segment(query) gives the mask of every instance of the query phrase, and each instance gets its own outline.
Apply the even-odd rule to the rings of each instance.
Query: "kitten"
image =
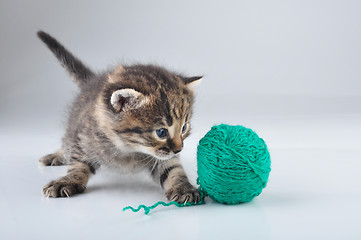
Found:
[[[169,200],[181,203],[188,202],[196,202],[201,201],[199,191],[190,184],[179,159],[179,153],[183,147],[183,140],[190,134],[192,109],[194,99],[192,87],[195,83],[200,81],[201,77],[185,77],[155,65],[137,65],[125,66],[121,65],[110,71],[100,74],[96,74],[75,57],[55,39],[43,31],[39,31],[38,36],[48,47],[70,74],[80,88],[80,92],[73,104],[63,142],[62,148],[54,153],[46,155],[38,161],[47,166],[69,164],[67,175],[44,186],[43,194],[48,197],[68,197],[75,194],[84,192],[89,178],[102,165],[130,170],[141,169],[147,169],[155,180],[166,190],[166,196]]]

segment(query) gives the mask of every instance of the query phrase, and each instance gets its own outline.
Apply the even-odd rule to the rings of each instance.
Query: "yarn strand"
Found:
[[[158,201],[158,202],[150,206],[143,205],[139,205],[138,208],[133,208],[132,206],[128,206],[124,208],[123,207],[123,211],[130,210],[134,212],[137,212],[141,210],[142,209],[144,209],[144,213],[147,215],[149,214],[151,210],[156,208],[160,205],[167,207],[173,205],[177,206],[178,207],[183,207],[196,205],[200,205],[204,203],[204,195],[203,191],[199,188],[199,190],[201,197],[201,201],[199,202],[193,202],[179,203],[175,201],[172,201],[168,203],[162,201]]]

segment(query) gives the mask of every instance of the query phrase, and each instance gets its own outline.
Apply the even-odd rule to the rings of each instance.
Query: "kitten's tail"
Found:
[[[76,83],[81,87],[90,79],[94,77],[95,75],[89,68],[82,63],[79,59],[74,56],[62,45],[54,38],[48,34],[42,31],[37,32],[38,37],[42,40],[53,53],[57,58],[60,62],[73,77]]]

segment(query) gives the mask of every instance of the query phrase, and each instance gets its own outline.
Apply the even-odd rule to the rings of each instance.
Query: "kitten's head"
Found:
[[[136,65],[132,66],[123,66],[119,67],[109,75],[100,99],[103,110],[102,125],[109,137],[120,150],[127,151],[141,152],[152,156],[161,160],[168,160],[181,151],[183,147],[183,141],[190,133],[190,121],[192,114],[192,108],[194,99],[193,92],[193,88],[196,83],[200,81],[201,77],[194,77],[188,78],[168,71],[161,67],[150,65]]]

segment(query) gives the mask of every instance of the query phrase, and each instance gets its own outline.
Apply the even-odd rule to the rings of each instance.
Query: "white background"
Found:
[[[361,163],[361,1],[97,1],[32,1],[2,0],[0,4],[0,142],[0,239],[39,239],[43,238],[64,239],[78,239],[80,235],[92,239],[116,237],[123,239],[220,239],[360,239]],[[268,186],[261,195],[248,204],[225,206],[208,200],[206,205],[189,208],[159,208],[147,217],[141,213],[121,212],[125,205],[151,204],[164,199],[163,191],[144,174],[124,175],[102,171],[91,179],[86,193],[69,199],[44,199],[40,193],[43,184],[66,173],[66,167],[38,167],[38,158],[57,149],[61,143],[67,107],[76,93],[76,87],[51,53],[36,37],[36,31],[41,29],[50,33],[87,64],[100,71],[121,63],[154,63],[191,75],[204,75],[203,83],[197,88],[197,100],[193,125],[194,133],[187,141],[183,154],[183,165],[194,184],[196,177],[196,144],[214,123],[242,124],[253,129],[268,143],[272,159],[272,170]]]

